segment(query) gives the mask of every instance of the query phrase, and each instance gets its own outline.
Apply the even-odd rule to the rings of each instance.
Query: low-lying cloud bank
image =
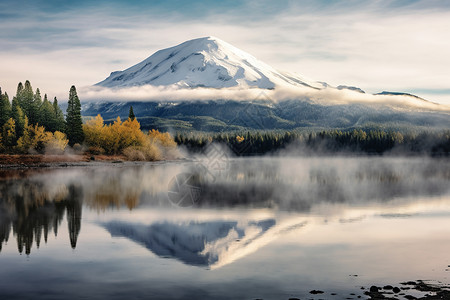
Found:
[[[272,90],[253,88],[244,89],[242,88],[226,88],[218,89],[202,87],[194,88],[181,88],[177,86],[158,86],[147,85],[122,88],[107,88],[96,86],[84,87],[79,90],[80,97],[84,100],[91,101],[192,101],[225,100],[245,101],[260,100],[275,102],[289,100],[306,100],[325,105],[365,104],[366,105],[385,105],[402,108],[411,109],[430,110],[450,112],[450,106],[441,104],[437,104],[432,102],[410,96],[400,95],[376,95],[360,93],[350,90],[340,90],[330,87],[319,90],[306,87],[278,87]]]

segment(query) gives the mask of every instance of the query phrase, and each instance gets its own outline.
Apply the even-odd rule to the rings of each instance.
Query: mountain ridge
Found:
[[[329,129],[338,128],[343,130],[355,128],[368,128],[379,127],[397,129],[418,127],[441,128],[450,128],[450,117],[448,113],[442,112],[412,111],[402,111],[394,110],[387,106],[380,106],[376,109],[370,106],[359,104],[327,106],[306,101],[296,100],[279,102],[275,105],[269,105],[265,103],[246,101],[220,100],[211,100],[209,101],[158,102],[153,101],[113,102],[87,102],[82,105],[82,115],[87,118],[101,114],[105,120],[113,120],[119,116],[124,119],[128,117],[129,107],[133,106],[135,114],[143,129],[157,129],[165,131],[207,131],[211,132],[249,130],[290,130],[303,128],[307,130],[316,128]]]

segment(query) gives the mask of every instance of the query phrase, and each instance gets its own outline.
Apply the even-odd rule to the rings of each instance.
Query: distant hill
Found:
[[[164,130],[182,131],[186,130],[209,131],[217,132],[248,129],[261,130],[308,128],[351,128],[379,126],[387,128],[399,129],[409,127],[417,127],[450,128],[450,114],[442,112],[394,110],[388,106],[380,106],[376,107],[359,104],[351,104],[327,106],[299,100],[285,101],[280,102],[275,105],[263,102],[229,101],[212,101],[162,102],[101,102],[83,103],[82,108],[82,115],[86,117],[101,114],[105,120],[114,119],[119,115],[122,119],[128,117],[129,107],[133,106],[134,112],[144,130],[153,128]]]

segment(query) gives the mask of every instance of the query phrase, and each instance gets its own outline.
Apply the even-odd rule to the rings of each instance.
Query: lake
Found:
[[[0,169],[0,299],[319,299],[349,299],[368,298],[363,294],[372,285],[405,287],[399,283],[414,280],[424,280],[449,285],[450,277],[450,160],[419,157],[267,157],[233,158],[219,150],[190,161],[153,163],[88,163],[77,166],[14,170]],[[427,293],[414,290],[403,290],[408,295],[422,296]]]

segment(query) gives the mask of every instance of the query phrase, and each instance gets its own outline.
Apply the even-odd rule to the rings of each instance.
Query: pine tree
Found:
[[[56,131],[65,132],[65,124],[64,115],[61,109],[58,104],[57,98],[55,97],[54,96],[53,107],[55,116],[56,124]]]
[[[19,104],[21,101],[24,88],[22,82],[19,82],[17,89],[16,96],[17,99],[19,99]]]
[[[29,121],[33,121],[35,120],[30,120],[30,117],[34,117],[32,115],[33,109],[34,93],[30,82],[27,80],[23,89],[21,93],[20,94],[19,92],[17,97],[19,101],[20,107],[22,108],[23,112],[29,119]]]
[[[130,105],[129,114],[128,118],[133,121],[134,119],[135,121],[135,116],[133,111],[133,107],[131,106]]]
[[[6,93],[3,95],[1,92],[1,88],[0,91],[0,128],[6,123],[11,116],[11,103],[10,105],[8,94]]]
[[[45,94],[43,103],[40,107],[39,112],[40,125],[44,127],[47,130],[45,131],[49,131],[53,132],[57,130],[56,126],[57,126],[56,114],[54,113],[54,109],[53,105],[49,102],[46,94]]]
[[[72,86],[69,93],[69,98],[67,111],[66,118],[66,133],[69,140],[69,145],[72,146],[77,143],[80,144],[84,141],[84,135],[82,127],[81,108],[81,104],[77,94],[75,86]]]
[[[11,116],[12,118],[15,122],[15,130],[17,138],[18,138],[23,135],[24,130],[25,126],[25,119],[26,117],[19,103],[19,101],[15,96],[12,101],[12,109]]]
[[[31,124],[35,124],[40,123],[40,111],[43,101],[42,103],[42,99],[39,88],[37,88],[33,98],[33,100],[31,104],[31,116],[27,116],[34,122],[30,122]]]

